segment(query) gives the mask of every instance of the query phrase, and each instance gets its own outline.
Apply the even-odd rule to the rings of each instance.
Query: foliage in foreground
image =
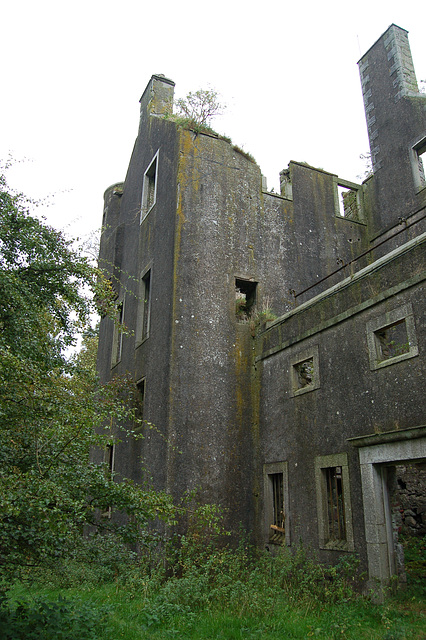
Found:
[[[189,521],[189,532],[184,536],[177,536],[154,557],[146,552],[137,554],[114,544],[114,538],[101,538],[96,546],[89,540],[85,556],[62,560],[60,565],[41,572],[31,569],[27,577],[33,580],[31,587],[16,584],[10,600],[0,610],[0,620],[9,625],[7,640],[32,637],[29,632],[43,624],[55,631],[56,635],[34,635],[41,638],[60,637],[73,639],[77,628],[79,640],[158,639],[177,637],[185,639],[234,640],[243,638],[266,640],[270,638],[336,640],[424,640],[425,608],[416,591],[404,598],[388,600],[385,606],[375,605],[356,591],[357,559],[350,555],[336,567],[327,567],[317,563],[314,556],[301,545],[292,552],[284,548],[276,557],[252,547],[243,540],[236,549],[225,543],[220,510],[212,504],[195,507],[190,502],[184,515]],[[25,627],[29,635],[18,635]]]
[[[114,534],[118,541],[148,543],[147,524],[156,518],[172,519],[174,511],[169,497],[129,482],[116,483],[104,466],[91,463],[90,452],[94,447],[104,448],[114,442],[120,429],[126,438],[125,425],[136,423],[133,382],[117,379],[101,387],[95,373],[94,360],[96,338],[90,328],[90,321],[98,303],[105,313],[114,313],[114,291],[102,272],[92,266],[76,245],[32,213],[32,205],[22,195],[11,193],[4,176],[0,176],[0,589],[13,579],[32,567],[57,562],[60,557],[71,557],[80,544],[84,525]],[[110,507],[129,516],[126,526],[98,516]],[[84,331],[87,336],[79,356],[69,357],[69,350]]]
[[[71,563],[59,574],[52,573],[30,590],[15,589],[15,599],[25,603],[24,611],[35,610],[42,601],[55,603],[53,608],[63,605],[64,592],[70,610],[88,610],[88,620],[94,619],[90,610],[99,610],[99,623],[80,638],[123,639],[145,638],[156,639],[171,637],[190,639],[231,640],[245,638],[264,640],[272,638],[317,638],[321,640],[362,640],[424,640],[425,611],[417,597],[388,601],[385,606],[374,605],[354,590],[355,565],[350,561],[332,569],[317,564],[301,546],[293,556],[286,550],[274,558],[268,553],[258,551],[243,543],[238,549],[224,548],[209,542],[204,546],[198,535],[191,534],[182,540],[182,545],[172,553],[173,574],[167,578],[161,566],[150,570],[141,558],[122,564],[113,582],[102,583],[102,575],[92,574],[94,581],[82,583],[79,588],[64,590],[63,585],[69,586],[76,566]]]

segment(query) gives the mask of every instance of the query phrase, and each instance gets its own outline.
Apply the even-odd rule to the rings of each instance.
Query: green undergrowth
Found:
[[[284,550],[276,558],[243,544],[237,549],[217,546],[195,532],[192,536],[181,538],[179,548],[170,553],[166,569],[162,563],[155,565],[130,556],[112,564],[110,572],[104,565],[113,562],[109,555],[97,560],[84,575],[78,562],[70,561],[59,568],[29,575],[29,583],[15,585],[0,609],[0,637],[9,640],[24,638],[94,640],[149,638],[226,639],[317,638],[323,640],[342,638],[349,640],[424,640],[426,625],[424,602],[414,594],[390,598],[385,605],[375,605],[355,591],[357,563],[349,559],[332,568],[321,565],[301,546],[294,555]]]

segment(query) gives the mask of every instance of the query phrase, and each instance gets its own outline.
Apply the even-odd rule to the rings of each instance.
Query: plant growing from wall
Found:
[[[210,123],[213,117],[221,114],[224,109],[224,105],[219,101],[219,97],[216,91],[200,89],[194,92],[189,92],[185,98],[180,98],[175,101],[176,117],[184,119],[190,127],[196,130],[201,130],[210,128]]]

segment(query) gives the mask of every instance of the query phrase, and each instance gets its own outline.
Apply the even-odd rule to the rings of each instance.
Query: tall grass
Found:
[[[15,585],[11,598],[0,607],[0,637],[9,640],[24,638],[93,640],[161,638],[203,639],[239,639],[304,638],[362,640],[426,640],[426,623],[424,601],[419,593],[411,593],[410,597],[389,599],[385,605],[374,605],[356,590],[358,566],[352,555],[333,568],[322,565],[301,545],[293,554],[284,548],[276,557],[253,548],[243,540],[237,549],[223,544],[223,531],[210,520],[210,526],[192,525],[189,534],[167,548],[167,563],[163,550],[157,562],[131,553],[124,549],[117,550],[105,539],[95,552],[88,547],[83,556],[69,561],[61,566],[29,575],[29,585]]]

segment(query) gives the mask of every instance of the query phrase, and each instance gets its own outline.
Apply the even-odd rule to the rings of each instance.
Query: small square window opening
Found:
[[[410,347],[407,332],[405,318],[395,323],[387,326],[378,330],[374,333],[376,344],[377,356],[379,361],[387,360],[409,352]]]
[[[301,389],[309,386],[313,386],[314,382],[314,367],[313,356],[304,361],[294,365],[295,373],[296,373],[295,378],[297,389]]]
[[[319,355],[318,344],[297,354],[290,360],[290,396],[297,396],[316,389],[320,388],[319,359]]]
[[[395,364],[418,355],[418,349],[416,332],[413,311],[411,303],[409,303],[385,313],[368,321],[366,326],[367,332],[367,341],[370,364],[370,369],[374,370]]]

